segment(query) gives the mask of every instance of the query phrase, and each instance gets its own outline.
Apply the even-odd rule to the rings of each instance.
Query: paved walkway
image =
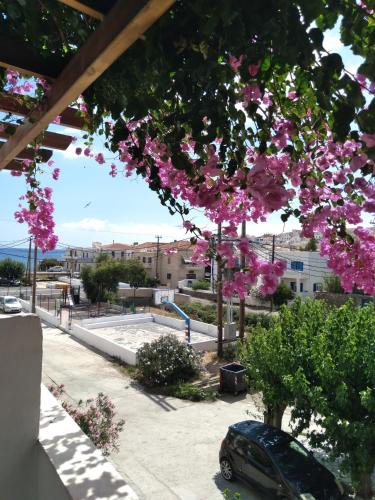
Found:
[[[141,499],[164,500],[218,500],[223,498],[222,491],[229,486],[231,490],[241,492],[241,500],[267,500],[262,496],[239,482],[228,485],[219,475],[218,452],[229,424],[252,417],[260,418],[260,414],[251,396],[228,397],[213,403],[195,403],[146,393],[107,359],[59,330],[44,325],[43,382],[48,385],[52,380],[58,384],[64,384],[67,394],[76,401],[90,397],[102,392],[110,396],[116,405],[119,416],[127,421],[120,439],[120,453],[112,455],[111,459],[118,470],[139,495]]]

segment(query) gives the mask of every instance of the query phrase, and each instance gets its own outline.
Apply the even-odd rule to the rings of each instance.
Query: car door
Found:
[[[243,468],[245,476],[256,483],[270,495],[270,499],[280,495],[283,491],[283,487],[281,479],[271,460],[265,451],[253,442],[249,442],[245,452],[245,463]]]
[[[248,444],[248,440],[244,437],[239,434],[233,434],[229,444],[230,454],[231,461],[236,473],[242,475],[244,474],[245,460],[245,450]]]

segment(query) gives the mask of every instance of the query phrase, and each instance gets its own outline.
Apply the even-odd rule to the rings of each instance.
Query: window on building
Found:
[[[170,280],[172,277],[171,273],[167,273],[167,280]]]
[[[304,286],[303,282],[300,282],[300,292],[303,292],[304,290]]]
[[[111,254],[114,259],[115,256],[115,251],[112,251]]]
[[[152,263],[152,259],[150,256],[148,259],[148,263]]]
[[[171,259],[172,258],[168,257],[167,262],[169,264],[171,264]]]
[[[121,251],[121,257],[122,259],[125,255],[125,252],[123,251]]]
[[[304,263],[301,261],[291,261],[291,269],[294,270],[299,271],[303,271],[304,267]]]
[[[143,263],[146,263],[146,257],[143,257],[142,260]]]
[[[322,291],[323,285],[322,287],[322,283],[314,283],[313,286],[313,292],[318,292]]]
[[[290,282],[290,289],[294,292],[296,292],[296,282]]]

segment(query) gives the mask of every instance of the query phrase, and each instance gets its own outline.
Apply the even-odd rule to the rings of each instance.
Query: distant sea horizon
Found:
[[[28,255],[29,249],[27,248],[0,247],[0,260],[3,260],[7,258],[21,262],[26,266],[27,266]],[[64,250],[58,249],[59,250],[48,251],[43,254],[39,249],[38,252],[38,262],[44,259],[48,258],[55,259],[59,261],[64,260]],[[31,269],[33,269],[34,250],[32,247],[31,252]]]

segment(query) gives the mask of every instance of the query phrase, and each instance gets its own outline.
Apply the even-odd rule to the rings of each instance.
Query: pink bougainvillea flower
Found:
[[[250,76],[252,77],[256,76],[259,70],[260,65],[259,63],[257,64],[250,64],[248,67],[248,71]]]
[[[229,55],[228,63],[234,72],[238,72],[238,69],[242,64],[244,56],[242,55],[237,59],[235,56],[231,55]]]

